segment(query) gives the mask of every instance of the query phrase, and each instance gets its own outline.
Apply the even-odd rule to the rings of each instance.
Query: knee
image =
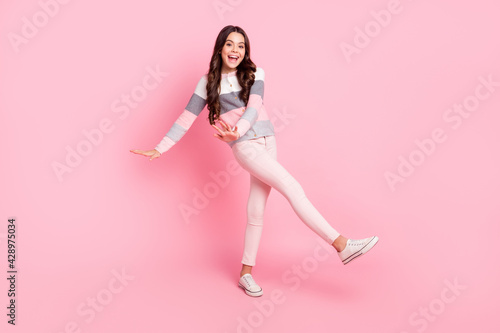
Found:
[[[264,212],[266,207],[266,203],[265,201],[261,202],[249,201],[247,205],[247,215],[250,215],[258,217],[264,215]]]
[[[305,192],[300,184],[295,180],[285,185],[282,191],[282,193],[288,201],[293,202],[298,200],[302,200],[306,198],[307,198]]]
[[[260,214],[250,213],[248,214],[247,215],[247,224],[258,226],[263,226],[264,214]]]
[[[247,212],[247,223],[253,225],[261,225],[263,224],[264,214],[264,210],[265,206],[260,205],[258,206],[249,206]]]

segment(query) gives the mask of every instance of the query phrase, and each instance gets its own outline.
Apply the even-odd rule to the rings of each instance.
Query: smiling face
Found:
[[[242,34],[235,32],[231,32],[228,36],[224,45],[221,51],[222,65],[221,73],[226,74],[234,71],[244,58],[246,49],[244,36]]]

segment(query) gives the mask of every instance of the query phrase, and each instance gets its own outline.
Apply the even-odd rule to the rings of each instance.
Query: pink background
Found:
[[[362,1],[167,1],[70,1],[45,21],[39,1],[2,1],[0,7],[1,37],[1,214],[0,235],[2,332],[390,332],[447,332],[498,331],[500,230],[499,187],[500,56],[498,3],[494,1]],[[208,199],[208,203],[187,219],[180,209],[191,205],[196,192],[214,182],[210,174],[223,172],[235,162],[229,146],[213,137],[206,108],[183,139],[166,154],[153,162],[128,150],[154,148],[185,107],[200,77],[206,72],[216,35],[226,24],[241,25],[249,35],[254,62],[266,71],[265,105],[274,117],[279,161],[299,180],[310,200],[338,231],[351,238],[364,238],[376,233],[381,241],[368,255],[344,267],[335,254],[318,261],[314,254],[321,240],[298,219],[285,198],[273,189],[268,201],[265,226],[254,276],[264,290],[264,297],[248,298],[237,285],[242,250],[249,177],[242,169]],[[17,217],[17,327],[7,325],[7,217]],[[85,146],[85,132],[97,128],[106,118],[112,130],[95,143],[79,165],[58,179],[51,165],[65,162],[68,147]],[[138,92],[149,67],[169,74],[126,114],[121,96]],[[498,86],[479,88],[482,100],[463,116],[459,128],[443,118],[454,104],[473,103],[480,80],[489,76]],[[401,158],[417,160],[414,171],[391,189],[385,177],[386,172],[397,174]],[[25,18],[42,26],[16,50],[8,36],[21,35]],[[437,127],[445,137],[428,156],[419,151],[415,141],[428,139]],[[346,58],[340,46],[360,44],[359,51]],[[380,26],[374,16],[390,6],[391,19],[379,14]],[[220,16],[215,7],[216,3],[228,6]],[[291,274],[294,265],[310,273]],[[124,271],[128,279],[121,282],[114,277]],[[369,42],[358,35],[369,28]],[[88,304],[96,298],[96,311]]]

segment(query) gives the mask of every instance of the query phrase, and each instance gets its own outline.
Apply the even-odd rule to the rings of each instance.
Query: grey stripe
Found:
[[[250,94],[255,94],[260,95],[263,100],[264,88],[264,81],[260,80],[255,80],[250,90]]]
[[[273,135],[275,134],[274,127],[270,120],[263,120],[259,121],[256,121],[254,125],[240,138],[237,140],[232,141],[228,142],[229,146],[232,147],[235,143],[246,140],[253,139],[260,137],[269,135]]]
[[[243,102],[239,97],[239,93],[241,90],[238,91],[233,91],[228,93],[220,94],[219,98],[221,109],[221,115],[235,109],[247,106]],[[260,80],[255,80],[250,90],[250,94],[258,94],[263,100],[264,88],[264,81]]]
[[[174,122],[172,126],[165,136],[167,136],[173,140],[174,142],[178,142],[187,131],[188,130],[184,128],[175,122]]]
[[[245,119],[250,122],[250,123],[252,127],[258,117],[258,113],[256,109],[253,107],[248,107],[240,118],[241,119]]]
[[[220,115],[221,113],[221,115],[230,111],[238,108],[245,107],[245,105],[241,99],[239,97],[239,90],[238,92],[234,92],[222,94],[219,95],[219,100],[221,108]]]
[[[206,100],[201,97],[195,93],[193,93],[185,109],[198,116],[206,105]]]

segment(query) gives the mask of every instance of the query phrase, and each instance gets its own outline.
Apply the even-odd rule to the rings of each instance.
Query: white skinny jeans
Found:
[[[306,196],[301,186],[277,160],[276,137],[272,135],[238,142],[231,147],[236,160],[242,167],[250,173],[250,188],[247,206],[247,223],[245,233],[243,258],[241,262],[246,265],[254,266],[262,232],[264,211],[271,188],[275,188],[288,200],[298,217],[313,231],[330,244],[340,235],[325,219],[312,204]]]

